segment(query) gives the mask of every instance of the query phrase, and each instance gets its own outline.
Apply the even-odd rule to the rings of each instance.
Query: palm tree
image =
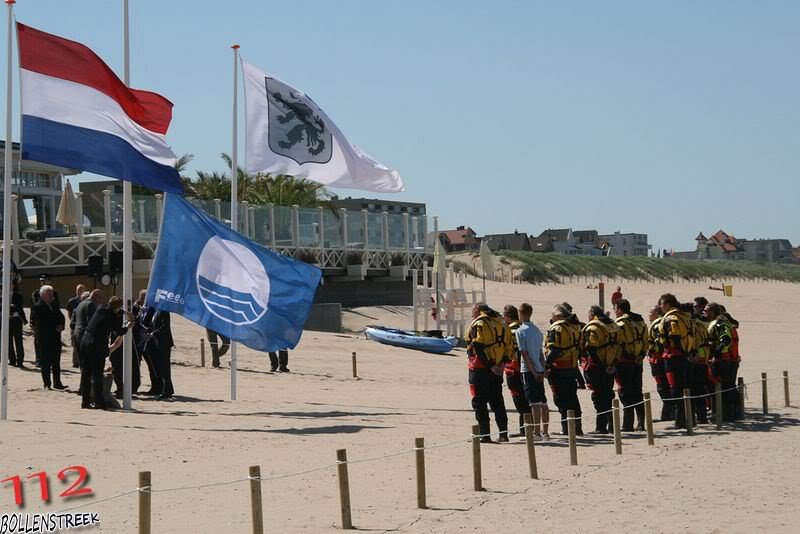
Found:
[[[323,206],[335,211],[331,203],[331,195],[324,185],[304,179],[285,175],[259,174],[248,174],[239,166],[237,172],[238,199],[254,205],[274,204],[284,206],[316,207]],[[229,174],[214,172],[197,171],[197,179],[191,182],[189,187],[185,186],[188,194],[191,187],[191,195],[201,200],[219,199],[230,202],[231,185],[230,176],[232,161],[228,154],[222,153],[221,157],[229,169]]]

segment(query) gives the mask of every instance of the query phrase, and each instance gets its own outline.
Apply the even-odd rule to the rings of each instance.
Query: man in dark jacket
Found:
[[[94,399],[94,407],[98,409],[106,409],[106,405],[103,393],[103,373],[106,357],[120,346],[127,331],[127,324],[123,326],[122,300],[118,297],[112,297],[107,305],[99,306],[89,322],[81,339],[80,347],[82,366],[81,378],[82,408],[90,408],[92,395]],[[115,342],[109,344],[110,336],[116,336]]]
[[[72,330],[72,340],[75,347],[80,347],[81,338],[83,337],[85,330],[89,323],[98,306],[102,305],[104,301],[102,291],[98,289],[94,289],[89,295],[89,297],[80,302],[73,312],[74,324]],[[79,360],[80,358],[80,349],[79,351]]]
[[[9,327],[9,360],[10,364],[22,368],[24,360],[25,354],[23,342],[23,325],[28,324],[23,305],[23,300],[22,295],[19,291],[19,283],[15,280],[12,286],[13,290],[11,296]]]
[[[76,292],[74,297],[69,300],[66,307],[70,328],[70,340],[72,341],[74,338],[73,334],[75,326],[75,316],[74,312],[78,305],[90,295],[83,283],[76,286]],[[73,367],[78,368],[80,365],[77,345],[72,344],[72,361]]]
[[[34,331],[34,339],[38,346],[41,371],[45,389],[51,389],[50,373],[52,368],[52,386],[56,389],[67,389],[62,383],[60,374],[61,340],[61,334],[65,326],[65,319],[54,298],[54,292],[52,286],[44,285],[39,289],[40,299],[31,309],[31,321]]]
[[[157,401],[170,398],[174,395],[174,389],[171,379],[171,350],[174,345],[171,329],[169,313],[149,306],[141,322],[148,332],[147,350],[154,362],[160,383],[160,393],[157,397]]]
[[[31,296],[32,300],[31,299],[32,307],[40,301],[40,293],[45,284],[52,288],[49,284],[49,276],[46,274],[41,274],[39,279],[40,281],[40,288],[33,291]],[[38,341],[34,337],[35,360],[34,365],[39,366],[40,364],[40,354],[41,350]],[[55,309],[60,309],[60,303],[58,293],[54,290],[52,290]],[[35,323],[33,315],[31,313],[31,326],[35,331]]]

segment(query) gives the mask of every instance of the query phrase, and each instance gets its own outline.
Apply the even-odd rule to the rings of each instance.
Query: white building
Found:
[[[613,234],[599,235],[598,239],[607,243],[609,248],[607,255],[612,256],[641,256],[646,257],[651,255],[652,245],[648,244],[648,238],[647,234],[623,233],[617,231]]]

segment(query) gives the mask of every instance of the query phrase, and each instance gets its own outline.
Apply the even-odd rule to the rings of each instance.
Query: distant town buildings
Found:
[[[762,262],[783,263],[800,263],[800,256],[788,239],[741,239],[720,230],[708,238],[701,232],[694,238],[697,244],[695,251],[675,252],[664,256],[667,257],[685,259],[700,259],[745,260]]]
[[[574,231],[570,228],[546,229],[536,237],[516,230],[512,233],[488,234],[479,238],[471,227],[460,226],[453,230],[440,230],[439,236],[447,252],[458,252],[466,250],[478,250],[482,241],[486,242],[491,251],[530,251],[540,253],[552,252],[569,255],[604,256],[650,256],[652,247],[647,241],[647,234],[627,233],[599,234],[598,230],[580,230]],[[431,243],[434,238],[431,233]]]

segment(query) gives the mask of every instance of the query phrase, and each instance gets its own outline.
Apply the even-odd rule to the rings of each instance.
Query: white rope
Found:
[[[468,439],[460,439],[448,442],[420,447],[416,447],[380,456],[353,460],[341,461],[296,472],[266,476],[249,477],[226,481],[159,489],[154,489],[150,486],[138,488],[98,500],[93,500],[53,513],[56,515],[87,506],[92,506],[140,492],[160,493],[181,491],[230,485],[253,480],[264,481],[271,481],[300,476],[333,468],[342,464],[356,464],[373,462],[409,454],[422,450],[431,450],[453,446],[470,442],[476,438],[482,438],[500,435],[500,431],[486,434],[471,434]],[[588,414],[577,417],[567,417],[556,421],[551,420],[548,424],[554,424],[583,419],[592,416]],[[678,401],[685,398],[690,399],[702,398],[716,395],[716,392],[687,397],[679,397],[667,400]],[[745,394],[749,385],[760,383],[766,380],[782,380],[782,377],[770,379],[761,379],[743,384]],[[627,409],[644,404],[649,401],[644,400],[621,408]],[[521,427],[536,427],[545,424],[541,423],[524,423]],[[731,387],[720,391],[724,392],[738,390],[740,386]],[[600,415],[612,413],[614,408],[595,414]]]

